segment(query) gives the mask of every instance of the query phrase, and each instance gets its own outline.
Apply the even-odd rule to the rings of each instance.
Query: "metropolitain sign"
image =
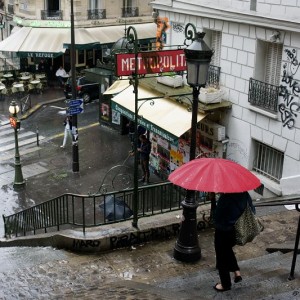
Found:
[[[137,74],[141,75],[154,73],[175,72],[182,71],[186,70],[186,64],[185,55],[183,49],[177,50],[156,51],[142,52],[137,53],[137,60],[138,67]],[[120,54],[116,54],[116,76],[127,76],[132,75],[135,71],[135,53],[122,53]]]

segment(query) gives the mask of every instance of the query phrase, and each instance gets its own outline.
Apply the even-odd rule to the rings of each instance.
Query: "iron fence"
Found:
[[[207,85],[212,86],[213,86],[218,89],[220,85],[220,73],[221,67],[215,66],[210,64],[208,74]]]
[[[248,102],[252,105],[256,106],[260,108],[265,109],[272,112],[278,112],[278,108],[279,86],[277,86],[251,78],[250,79],[248,98]]]
[[[5,231],[5,237],[16,237],[50,232],[79,227],[85,232],[86,228],[98,226],[127,220],[132,218],[132,214],[125,213],[133,207],[133,195],[134,189],[127,189],[122,191],[90,195],[65,194],[30,208],[9,216],[3,216]],[[181,201],[184,199],[186,191],[183,189],[168,182],[147,186],[139,187],[138,192],[138,218],[159,214],[181,209]],[[197,193],[198,199],[205,203],[205,197],[201,198],[204,194]]]
[[[90,20],[97,19],[106,19],[106,9],[91,9],[87,11],[88,15],[88,19]]]

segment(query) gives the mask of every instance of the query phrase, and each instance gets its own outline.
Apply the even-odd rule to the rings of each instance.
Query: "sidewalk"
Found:
[[[216,293],[211,287],[219,280],[214,266],[215,262],[213,244],[213,229],[209,228],[199,231],[199,241],[202,252],[202,259],[193,265],[174,260],[172,254],[177,232],[174,228],[178,228],[181,216],[181,211],[140,219],[138,224],[139,230],[133,228],[130,220],[87,230],[85,236],[80,230],[69,230],[36,236],[30,236],[17,239],[0,239],[0,247],[17,246],[51,246],[81,251],[79,255],[74,251],[66,258],[15,271],[0,273],[0,298],[8,299],[16,295],[15,299],[94,299],[125,299],[163,299],[297,299],[299,295],[299,260],[296,269],[296,281],[287,282],[287,277],[291,264],[291,253],[287,257],[276,254],[267,254],[266,249],[277,251],[283,244],[293,247],[299,215],[298,211],[289,211],[282,207],[276,208],[258,208],[257,212],[266,228],[253,242],[243,247],[236,247],[238,259],[241,263],[244,279],[242,285],[235,285],[232,290],[222,295]],[[10,197],[16,197],[18,206],[36,199],[43,201],[51,199],[54,193],[58,196],[63,191],[86,193],[90,189],[95,188],[104,174],[99,172],[100,168],[108,168],[107,163],[114,154],[112,148],[117,147],[105,144],[115,139],[129,145],[128,138],[106,128],[95,127],[90,128],[80,139],[83,145],[80,149],[84,154],[80,174],[75,174],[71,171],[65,171],[71,159],[71,150],[64,152],[51,141],[38,156],[27,159],[26,163],[40,168],[44,167],[46,171],[39,175],[30,177],[24,191],[17,194],[13,192],[5,198],[1,198],[2,201],[11,201]],[[47,91],[42,96],[38,95],[32,99],[33,108],[23,119],[44,105],[63,100],[62,89],[52,89]],[[0,120],[7,121],[6,113],[9,103],[0,103]],[[107,157],[95,161],[90,158],[99,155],[99,148],[106,148]],[[136,236],[145,238],[139,246],[134,243]],[[96,135],[105,139],[94,139],[90,146],[86,142]],[[147,233],[152,232],[157,241],[151,241]],[[197,221],[201,221],[202,215],[199,210]],[[127,149],[118,149],[124,156]],[[277,295],[277,297],[267,298],[266,294]],[[40,248],[29,249],[33,254]],[[282,291],[277,287],[282,284]],[[124,249],[115,251],[116,247]],[[1,188],[7,190],[7,185]],[[283,296],[283,291],[289,296]],[[110,134],[105,137],[105,132]],[[32,168],[31,174],[35,174]]]
[[[64,100],[65,98],[62,88],[55,86],[51,87],[48,87],[44,90],[43,94],[36,94],[32,93],[30,94],[31,104],[31,109],[22,115],[23,114],[19,113],[19,117],[22,121],[23,120],[27,118],[41,107],[46,104],[48,104]],[[0,126],[8,123],[9,121],[9,111],[8,109],[12,100],[17,100],[19,99],[12,97],[14,96],[6,96],[4,99],[0,100]]]

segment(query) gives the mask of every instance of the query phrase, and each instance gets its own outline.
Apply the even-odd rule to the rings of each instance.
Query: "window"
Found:
[[[282,44],[263,41],[257,40],[256,58],[254,76],[254,78],[250,78],[249,91],[248,96],[248,100],[252,106],[256,106],[261,109],[266,110],[272,113],[277,113],[278,109],[279,86],[280,80],[280,76],[282,56],[283,45]]]
[[[218,31],[212,31],[211,36],[211,47],[214,52],[213,56],[212,57],[211,64],[215,66],[220,66],[221,47],[222,33],[223,32]]]
[[[221,51],[222,33],[221,31],[217,31],[207,30],[204,39],[207,44],[214,52],[211,61],[207,80],[207,84],[214,87],[219,88],[220,80],[220,63]]]
[[[89,0],[89,6],[91,10],[100,8],[99,5],[100,0]]]
[[[256,141],[255,144],[255,156],[256,156],[254,161],[253,170],[278,183],[282,176],[283,163],[284,157],[284,153],[264,144],[260,142]]]
[[[282,56],[283,44],[268,42],[258,40],[257,45],[256,57],[255,70],[255,76],[254,74],[255,79],[274,85],[279,85],[280,79],[280,75]]]
[[[257,1],[258,0],[250,0],[250,10],[252,11],[256,11]]]

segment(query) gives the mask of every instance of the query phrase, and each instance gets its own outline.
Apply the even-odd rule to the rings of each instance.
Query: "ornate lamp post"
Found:
[[[133,77],[133,81],[132,83],[134,88],[135,100],[135,106],[134,113],[135,111],[134,120],[134,183],[133,206],[133,220],[132,225],[137,228],[138,226],[138,153],[137,149],[138,137],[137,127],[138,119],[138,87],[139,83],[138,76],[138,38],[136,30],[133,26],[129,26],[127,30],[127,34],[128,44],[129,49],[134,51],[135,59],[135,70],[132,75]],[[133,44],[133,49],[131,48]]]
[[[195,159],[196,151],[196,137],[199,94],[200,94],[200,88],[205,86],[207,78],[209,66],[213,52],[206,44],[203,39],[205,33],[196,32],[196,28],[193,24],[188,23],[185,28],[185,32],[186,40],[190,40],[193,42],[183,51],[185,52],[187,67],[187,82],[193,89],[192,115],[191,128],[190,153],[190,160]],[[201,250],[199,246],[197,232],[197,225],[196,212],[198,204],[196,203],[195,196],[195,191],[187,190],[186,196],[182,203],[183,211],[182,221],[179,235],[174,248],[174,258],[181,261],[188,262],[196,261],[201,258]],[[193,31],[187,29],[192,26]]]
[[[18,131],[20,127],[20,122],[17,117],[17,115],[20,109],[16,102],[12,101],[9,107],[10,117],[10,121],[11,125],[14,129],[15,141],[15,170],[14,187],[16,187],[23,186],[25,183],[22,172],[22,168],[21,167],[19,150],[18,143]]]

